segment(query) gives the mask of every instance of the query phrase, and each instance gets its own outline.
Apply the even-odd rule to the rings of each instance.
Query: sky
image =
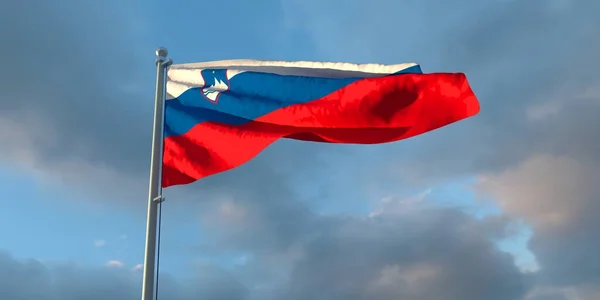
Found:
[[[271,299],[536,300],[600,300],[600,240],[596,229],[600,224],[600,142],[600,77],[599,2],[594,0],[356,0],[154,1],[128,0],[82,1],[5,0],[0,15],[0,91],[0,188],[0,299],[14,300],[140,299],[155,72],[154,49],[164,45],[175,63],[242,58],[281,60],[304,60],[394,64],[406,62],[419,62],[424,72],[465,72],[482,106],[480,115],[409,140],[390,144],[362,146],[279,141],[244,166],[190,184],[164,190],[159,299],[267,300]]]

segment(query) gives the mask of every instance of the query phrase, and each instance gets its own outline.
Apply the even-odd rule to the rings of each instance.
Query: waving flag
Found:
[[[385,143],[409,138],[475,115],[479,110],[479,104],[463,73],[443,73],[423,74],[417,64],[390,65],[334,63],[234,60],[215,62],[174,65],[168,71],[165,111],[162,183],[163,187],[190,183],[207,176],[234,168],[250,160],[276,140],[283,138],[317,142],[363,144]]]

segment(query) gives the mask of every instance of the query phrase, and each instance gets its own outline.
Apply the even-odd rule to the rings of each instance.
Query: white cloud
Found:
[[[131,270],[135,272],[137,272],[142,271],[144,266],[142,265],[144,264],[138,264],[134,266]]]
[[[118,260],[109,260],[106,264],[107,267],[121,268],[124,267],[124,263]]]
[[[402,198],[389,196],[382,199],[378,207],[370,213],[369,212],[369,217],[376,217],[384,213],[389,214],[402,214],[413,213],[415,209],[421,209],[425,206],[421,202],[425,199],[432,193],[432,189],[430,188],[416,195],[410,197]]]
[[[543,103],[531,106],[527,110],[527,116],[530,120],[534,121],[538,121],[559,114],[564,105],[564,104],[557,101],[548,101]]]
[[[103,239],[98,239],[93,241],[93,245],[96,247],[102,247],[106,245],[107,243],[107,241]]]

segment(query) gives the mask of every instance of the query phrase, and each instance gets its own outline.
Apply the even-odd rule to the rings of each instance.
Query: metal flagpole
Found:
[[[156,51],[156,63],[157,73],[155,103],[152,145],[148,206],[146,235],[145,253],[143,275],[142,300],[154,300],[155,269],[156,259],[158,208],[159,203],[163,202],[161,175],[163,143],[164,104],[166,95],[166,71],[173,61],[167,58],[168,52],[166,48],[158,48]]]

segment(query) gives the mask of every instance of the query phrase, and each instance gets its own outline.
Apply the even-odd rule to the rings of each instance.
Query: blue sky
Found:
[[[153,1],[125,0],[23,3],[10,0],[0,12],[0,36],[2,40],[1,56],[11,58],[0,72],[0,85],[6,97],[0,98],[0,185],[3,191],[0,230],[0,267],[12,281],[0,287],[2,299],[30,299],[31,272],[45,274],[31,263],[38,260],[47,277],[49,299],[82,299],[78,292],[90,287],[119,291],[116,300],[138,298],[139,271],[130,271],[143,261],[143,254],[154,78],[154,50],[159,46],[167,47],[175,63],[241,58],[421,64],[424,72],[465,72],[483,107],[478,116],[422,136],[392,144],[365,146],[329,145],[281,140],[244,166],[187,186],[166,189],[163,219],[161,269],[165,275],[164,298],[193,299],[199,294],[220,299],[383,299],[393,298],[527,300],[574,299],[591,300],[600,294],[594,253],[600,250],[600,240],[594,238],[600,208],[597,204],[598,129],[598,36],[597,0],[474,1],[310,0]],[[76,265],[71,274],[57,266]],[[100,276],[84,284],[74,279]]]

